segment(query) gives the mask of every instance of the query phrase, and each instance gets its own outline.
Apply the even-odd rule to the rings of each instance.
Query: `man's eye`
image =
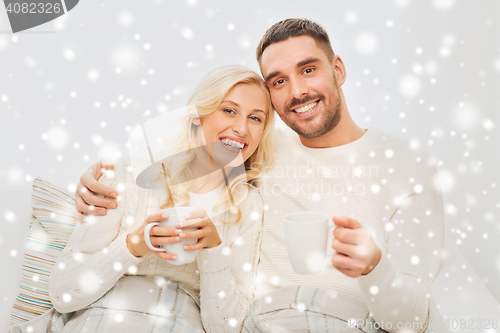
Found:
[[[314,71],[314,69],[313,68],[309,68],[305,70],[304,73],[307,74],[308,74]]]
[[[273,84],[276,85],[280,85],[284,83],[285,81],[282,79],[281,79],[277,81]]]

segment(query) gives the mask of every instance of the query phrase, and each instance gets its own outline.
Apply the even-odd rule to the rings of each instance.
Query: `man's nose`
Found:
[[[308,91],[308,88],[305,82],[300,78],[292,78],[290,79],[291,93],[291,97],[298,99],[302,98],[307,95]]]

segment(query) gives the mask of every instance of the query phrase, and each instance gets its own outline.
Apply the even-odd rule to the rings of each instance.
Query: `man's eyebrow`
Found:
[[[297,67],[302,67],[309,64],[319,61],[320,59],[315,57],[312,57],[308,58],[299,62],[297,65]]]
[[[302,67],[309,64],[319,61],[320,59],[316,57],[310,57],[308,58],[303,60],[298,63],[296,67]],[[279,71],[275,71],[271,73],[265,78],[265,81],[266,83],[273,78],[281,74],[281,72]]]
[[[273,78],[279,75],[280,74],[282,73],[279,71],[275,71],[271,73],[265,78],[265,81],[266,83]]]

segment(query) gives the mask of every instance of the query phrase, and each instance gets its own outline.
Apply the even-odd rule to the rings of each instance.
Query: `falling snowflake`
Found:
[[[128,12],[123,12],[118,15],[118,21],[119,25],[123,27],[127,27],[131,25],[133,23],[134,19],[132,13]]]
[[[401,94],[405,97],[410,98],[417,96],[420,93],[421,89],[421,83],[419,78],[413,75],[409,74],[400,79],[399,84],[399,90]]]
[[[53,149],[59,150],[67,146],[69,139],[69,133],[67,129],[63,127],[59,126],[53,126],[48,130],[46,134],[45,139],[48,145]]]
[[[14,212],[8,210],[4,212],[3,216],[6,221],[10,223],[12,223],[16,222],[17,218]]]
[[[355,40],[355,44],[356,48],[361,54],[365,55],[369,55],[373,53],[376,49],[378,44],[376,36],[373,33],[369,32],[365,32],[358,35]]]

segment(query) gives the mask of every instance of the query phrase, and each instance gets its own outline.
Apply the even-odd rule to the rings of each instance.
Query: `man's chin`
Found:
[[[293,130],[300,136],[307,139],[312,139],[320,137],[325,134],[325,128],[322,127],[324,126],[319,125],[314,128],[311,128],[311,126],[305,126],[301,125],[293,124],[295,126],[291,126],[289,127]]]

